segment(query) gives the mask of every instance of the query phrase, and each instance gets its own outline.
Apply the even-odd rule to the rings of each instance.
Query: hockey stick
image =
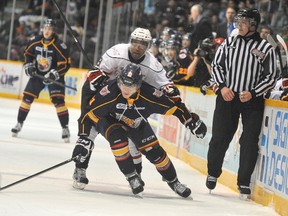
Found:
[[[285,51],[286,57],[286,65],[288,65],[288,50],[285,42],[283,38],[278,34],[277,33],[276,37],[280,44],[281,44]]]
[[[78,155],[65,161],[48,168],[39,172],[24,178],[13,183],[7,185],[3,187],[0,187],[0,191],[1,191],[15,185],[32,178],[46,172],[54,169],[64,165],[71,162],[71,161],[78,160],[80,156],[81,155]]]
[[[52,83],[62,87],[65,87],[72,90],[77,91],[77,89],[70,86],[64,84],[55,80],[49,78],[45,78],[45,77],[41,75],[36,73],[37,74],[32,75],[43,80],[47,81],[52,82]]]
[[[65,23],[68,28],[68,29],[76,43],[77,46],[82,53],[86,60],[89,64],[91,68],[95,69],[95,67],[92,63],[92,62],[89,58],[87,54],[81,45],[79,41],[75,35],[74,34],[70,24],[69,23],[62,11],[59,7],[59,6],[56,1],[57,0],[52,0],[52,1],[54,4],[56,8],[60,14],[60,15],[62,19]]]
[[[269,33],[267,36],[267,40],[274,48],[279,58],[280,68],[282,77],[284,75],[284,71],[282,59],[280,49],[279,47],[273,38]]]

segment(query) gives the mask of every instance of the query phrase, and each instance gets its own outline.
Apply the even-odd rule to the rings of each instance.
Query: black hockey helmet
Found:
[[[142,83],[142,73],[140,68],[138,65],[131,63],[130,63],[122,69],[121,70],[117,80],[118,82],[118,84],[123,84],[130,87],[135,86],[139,89]]]
[[[235,17],[235,22],[237,23],[238,20],[244,18],[248,19],[250,24],[250,26],[256,26],[256,28],[257,28],[261,20],[260,14],[258,10],[256,9],[243,9],[239,10],[239,11]]]
[[[50,27],[50,26],[54,28],[55,30],[56,26],[56,21],[52,19],[46,19],[44,22],[43,27]]]
[[[159,47],[162,42],[162,39],[158,38],[153,38],[152,41],[152,46],[156,46]]]
[[[182,40],[190,40],[191,42],[192,38],[192,34],[191,33],[187,33],[182,36]]]
[[[168,49],[177,49],[175,50],[179,51],[181,47],[181,42],[175,39],[170,38],[167,42],[166,47]]]

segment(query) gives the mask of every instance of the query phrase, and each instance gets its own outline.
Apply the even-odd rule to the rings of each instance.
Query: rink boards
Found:
[[[288,207],[286,204],[288,200],[288,147],[287,143],[288,119],[288,103],[281,101],[266,100],[265,105],[265,111],[262,126],[262,130],[259,141],[260,150],[257,165],[253,175],[252,183],[253,185],[253,200],[266,206],[273,205],[276,212],[282,215],[288,215]],[[215,103],[215,96],[213,92],[208,92],[205,96],[201,94],[198,88],[179,86],[183,100],[193,113],[195,111],[206,124],[208,130],[205,139],[198,139],[194,136],[173,116],[161,116],[155,115],[151,116],[150,121],[163,147],[172,155],[182,160],[205,175],[207,174],[206,157],[208,149],[208,145],[211,137],[212,121]],[[4,97],[20,99],[28,79],[23,70],[23,63],[0,60],[0,97]],[[236,182],[239,158],[239,140],[241,132],[241,124],[240,124],[227,152],[224,161],[223,168],[223,172],[218,181],[237,191]],[[80,108],[81,88],[84,82],[87,70],[71,68],[65,77],[67,85],[79,89],[76,91],[66,89],[66,102],[67,106]],[[50,103],[48,92],[45,88],[38,101],[46,103]]]

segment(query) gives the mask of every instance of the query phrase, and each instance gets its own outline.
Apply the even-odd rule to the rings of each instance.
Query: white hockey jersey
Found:
[[[101,71],[105,72],[109,77],[109,79],[115,79],[118,75],[121,69],[131,62],[129,59],[128,52],[130,44],[117,44],[106,51],[101,58],[97,66],[99,67]],[[173,83],[166,77],[166,72],[163,67],[153,55],[148,51],[146,51],[144,60],[140,63],[138,65],[141,69],[143,76],[143,80],[153,86],[159,88],[164,85]]]

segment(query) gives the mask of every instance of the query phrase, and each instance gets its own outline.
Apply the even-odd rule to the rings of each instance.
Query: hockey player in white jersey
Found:
[[[170,99],[177,103],[180,98],[180,94],[177,88],[166,76],[166,72],[163,67],[153,55],[149,51],[152,39],[149,29],[140,28],[136,28],[131,34],[129,43],[125,44],[118,44],[112,47],[105,52],[97,64],[96,68],[89,71],[87,79],[82,88],[81,115],[79,119],[86,113],[89,108],[89,100],[95,95],[95,91],[107,80],[115,79],[118,75],[121,69],[130,63],[134,63],[140,66],[143,76],[143,80],[151,85],[164,91]],[[89,153],[84,161],[76,161],[73,177],[73,187],[79,189],[84,189],[89,181],[86,175],[86,171],[91,155]],[[129,149],[134,161],[136,170],[140,175],[142,168],[142,164],[141,153],[138,151],[133,143],[129,141]],[[76,155],[82,151],[82,149],[86,147],[85,143],[77,142],[72,154]],[[90,133],[88,138],[92,141],[94,141],[99,132],[94,131],[94,133]],[[81,136],[85,135],[79,130],[78,135]]]

